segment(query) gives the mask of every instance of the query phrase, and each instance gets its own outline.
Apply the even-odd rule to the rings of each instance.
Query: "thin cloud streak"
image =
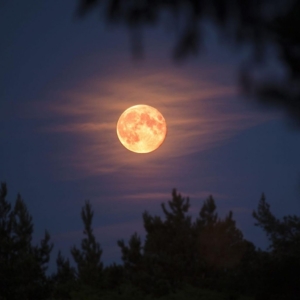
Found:
[[[84,123],[80,124],[68,124],[54,125],[50,127],[46,127],[40,130],[44,131],[53,132],[58,132],[62,133],[66,132],[73,133],[81,133],[85,132],[104,131],[110,129],[115,128],[115,124],[113,123],[100,123],[102,124],[96,123]]]
[[[145,193],[141,192],[142,193],[130,194],[122,196],[118,196],[118,199],[131,200],[135,202],[137,200],[146,200],[159,201],[161,204],[162,202],[166,203],[171,200],[171,193],[165,193],[149,192]],[[202,201],[207,200],[208,196],[212,194],[212,192],[206,191],[200,191],[195,193],[187,194],[181,192],[183,191],[179,191],[182,196],[182,197],[186,198],[187,196],[192,201],[198,201],[199,199]],[[226,199],[226,196],[222,194],[216,193],[214,193],[214,197],[225,199]]]
[[[206,74],[213,71],[203,69],[196,74],[188,74],[179,69],[154,71],[150,69],[144,72],[140,71],[131,71],[125,77],[122,72],[113,74],[105,78],[98,78],[89,80],[84,84],[77,85],[74,89],[57,95],[57,101],[49,101],[48,105],[44,106],[44,111],[48,116],[51,111],[54,118],[58,118],[59,122],[42,129],[50,134],[68,134],[74,135],[82,139],[82,143],[78,144],[70,156],[57,157],[59,161],[70,167],[68,173],[62,176],[69,179],[106,174],[114,174],[117,179],[120,172],[127,173],[130,178],[154,178],[157,174],[161,176],[169,174],[172,168],[171,161],[177,158],[184,158],[191,154],[209,149],[219,145],[241,130],[263,122],[273,117],[260,114],[253,110],[238,109],[240,100],[235,85],[222,85],[210,75],[208,80]],[[121,113],[129,107],[137,104],[147,104],[157,108],[165,117],[167,124],[167,135],[166,139],[160,148],[150,154],[135,154],[125,149],[118,140],[116,132],[116,124]],[[222,72],[219,68],[215,78],[222,77],[226,71],[225,66]],[[172,171],[176,172],[174,166]]]

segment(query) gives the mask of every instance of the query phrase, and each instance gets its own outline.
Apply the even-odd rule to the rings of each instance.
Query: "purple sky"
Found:
[[[279,112],[262,109],[240,95],[237,83],[238,64],[244,56],[219,43],[211,32],[205,42],[206,48],[200,56],[178,64],[170,58],[174,36],[168,37],[164,29],[146,30],[144,37],[145,53],[143,60],[134,60],[130,50],[130,36],[127,30],[103,24],[96,13],[84,20],[73,20],[77,1],[51,1],[17,0],[0,2],[1,59],[0,72],[0,181],[7,181],[10,201],[14,201],[18,192],[22,195],[34,220],[36,241],[40,239],[45,229],[48,229],[55,244],[52,256],[53,261],[59,248],[67,256],[70,246],[81,242],[82,235],[81,208],[87,198],[91,201],[95,214],[93,223],[96,235],[104,251],[103,260],[106,265],[114,261],[120,262],[121,255],[117,245],[117,239],[127,239],[136,231],[143,236],[142,214],[146,209],[152,214],[161,214],[160,204],[169,200],[174,187],[185,196],[191,196],[191,215],[196,216],[204,201],[211,193],[215,198],[219,214],[223,216],[232,210],[238,226],[247,238],[259,247],[265,248],[267,244],[264,234],[255,227],[251,213],[257,206],[261,193],[265,193],[272,210],[278,217],[299,212],[300,204],[300,132],[289,127],[283,115]],[[136,104],[147,104],[157,108],[165,117],[168,128],[167,138],[158,150],[149,154],[135,154],[125,149],[118,140],[115,127],[119,116],[128,107]]]

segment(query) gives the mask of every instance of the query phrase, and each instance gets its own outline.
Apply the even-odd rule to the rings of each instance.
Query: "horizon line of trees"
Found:
[[[189,197],[183,197],[173,188],[171,201],[161,204],[164,217],[150,215],[146,210],[142,215],[146,234],[144,244],[136,232],[130,238],[127,244],[122,239],[117,242],[121,252],[123,264],[104,267],[101,258],[103,251],[93,232],[92,223],[94,213],[90,202],[86,201],[80,212],[84,227],[84,235],[80,247],[74,246],[69,250],[75,263],[75,268],[59,251],[56,261],[57,271],[50,275],[45,275],[53,246],[50,240],[50,234],[46,231],[44,237],[37,246],[32,244],[33,222],[25,203],[19,194],[13,207],[6,199],[7,193],[7,184],[2,183],[0,189],[0,300],[30,299],[63,299],[82,300],[111,299],[176,299],[166,297],[188,291],[190,299],[199,299],[199,291],[209,290],[218,292],[224,298],[208,298],[212,299],[238,299],[243,294],[257,300],[270,299],[299,299],[300,293],[300,216],[290,215],[277,219],[272,213],[263,193],[253,216],[256,221],[255,225],[262,227],[270,242],[269,251],[258,250],[252,242],[245,239],[241,231],[237,228],[231,211],[222,219],[218,215],[214,198],[210,196],[204,202],[194,222],[188,213],[190,206]]]

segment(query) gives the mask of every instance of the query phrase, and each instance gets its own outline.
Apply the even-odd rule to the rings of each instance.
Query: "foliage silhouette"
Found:
[[[52,287],[53,291],[52,293],[52,297],[56,299],[71,299],[70,292],[75,289],[76,285],[75,284],[75,270],[70,264],[69,259],[65,259],[62,255],[60,251],[59,250],[58,255],[56,261],[57,269],[56,273],[52,276],[52,280],[53,284]]]
[[[270,246],[275,255],[281,255],[298,256],[300,252],[300,217],[293,215],[284,216],[282,220],[278,219],[272,214],[270,210],[270,205],[266,201],[265,195],[263,193],[259,202],[257,212],[255,211],[253,212],[253,216],[257,221],[256,226],[262,227],[271,242]]]
[[[201,267],[199,268],[201,277],[203,282],[203,286],[207,288],[221,290],[229,292],[244,292],[249,290],[245,284],[238,287],[236,283],[243,277],[239,270],[243,264],[249,260],[248,253],[250,249],[255,251],[254,245],[243,238],[243,234],[236,226],[235,222],[232,218],[233,215],[231,210],[223,220],[217,216],[215,202],[212,196],[208,196],[210,197],[204,202],[194,226],[196,234],[196,241],[195,239],[197,259]]]
[[[125,275],[124,274],[124,267],[120,265],[113,263],[113,264],[106,267],[105,267],[103,272],[104,284],[103,284],[105,289],[108,290],[118,290],[119,288],[123,283]]]
[[[300,257],[299,245],[300,227],[300,218],[296,216],[285,216],[281,219],[276,218],[272,213],[264,195],[260,199],[257,210],[252,213],[257,225],[262,227],[270,240],[270,251],[262,251],[243,238],[242,232],[237,228],[231,210],[222,220],[217,213],[214,198],[209,196],[200,209],[198,217],[193,221],[189,213],[190,203],[188,197],[183,197],[174,188],[171,200],[161,205],[163,216],[153,216],[146,212],[142,213],[146,235],[144,243],[136,232],[131,237],[127,246],[123,239],[117,242],[122,254],[123,265],[113,264],[104,268],[101,260],[102,250],[94,235],[92,227],[93,212],[91,204],[86,201],[80,213],[84,224],[84,236],[80,249],[75,246],[70,249],[76,264],[76,268],[59,252],[57,258],[57,271],[50,278],[45,274],[51,251],[50,236],[46,231],[45,236],[37,246],[32,245],[33,222],[24,202],[19,194],[13,207],[6,199],[7,193],[6,185],[2,183],[0,192],[0,300],[29,299],[60,299],[83,300],[114,299],[118,300],[137,299],[194,299],[252,299],[260,300],[267,299],[294,300],[299,299]]]
[[[205,37],[203,33],[205,25],[209,22],[219,31],[221,37],[227,39],[228,43],[240,46],[246,46],[250,49],[252,54],[249,61],[245,62],[241,68],[240,79],[241,85],[248,95],[253,95],[262,103],[281,108],[285,111],[300,125],[300,36],[298,28],[300,27],[300,0],[233,0],[158,0],[132,1],[110,0],[79,0],[77,15],[86,16],[89,11],[99,9],[107,22],[129,27],[133,37],[133,50],[136,55],[143,52],[141,40],[142,29],[147,26],[165,25],[171,34],[176,34],[177,36],[173,54],[176,59],[181,59],[198,53]],[[267,67],[269,60],[269,53],[270,47],[276,51],[276,57],[282,64],[285,71],[285,76],[279,80],[274,76],[274,70],[262,79],[257,80],[255,74],[262,66]]]
[[[163,202],[162,207],[164,219],[158,216],[151,216],[148,212],[144,212],[143,218],[146,235],[144,247],[136,233],[131,237],[127,247],[123,240],[118,243],[121,248],[125,271],[131,284],[142,289],[145,293],[160,297],[176,291],[186,284],[204,288],[217,289],[227,292],[237,292],[233,282],[238,279],[232,274],[237,274],[243,260],[248,260],[250,249],[255,252],[255,248],[252,243],[244,240],[241,231],[237,229],[232,218],[232,212],[223,220],[218,217],[214,200],[211,195],[203,205],[195,222],[191,218],[188,214],[189,206],[189,198],[184,198],[174,189],[172,193],[172,200],[168,202],[168,209]],[[239,293],[248,289],[247,284],[240,284]]]
[[[187,215],[190,206],[189,202],[189,198],[184,198],[174,189],[172,193],[172,200],[168,201],[169,211],[163,202],[161,206],[165,217],[164,221],[159,217],[152,217],[146,211],[143,215],[144,226],[147,233],[144,248],[144,254],[160,272],[161,279],[165,279],[169,277],[168,281],[169,289],[174,290],[183,282],[186,275],[192,273],[193,265],[192,261],[193,255],[193,246],[191,224],[191,217]]]
[[[11,300],[18,299],[45,299],[49,296],[50,290],[49,281],[45,273],[47,269],[51,251],[53,246],[50,242],[50,236],[47,230],[39,245],[32,245],[33,224],[32,219],[23,200],[19,194],[13,208],[6,200],[7,192],[6,184],[2,183],[0,191],[0,297]]]
[[[262,264],[262,277],[260,289],[261,299],[267,295],[274,298],[279,297],[278,299],[291,299],[289,300],[299,299],[300,295],[299,279],[300,277],[300,217],[293,215],[284,216],[282,220],[275,217],[270,210],[270,206],[266,201],[265,195],[262,194],[257,210],[252,213],[257,222],[255,225],[263,228],[270,241],[270,248],[271,250],[269,259]],[[281,279],[284,273],[284,280]]]
[[[214,224],[210,224],[201,229],[199,233],[200,246],[201,248],[199,252],[201,256],[205,258],[206,262],[210,269],[215,268],[229,268],[233,266],[241,260],[239,256],[242,252],[239,245],[243,242],[243,236],[240,230],[235,227],[235,221],[232,220],[232,212],[230,212],[224,221],[217,220]]]
[[[97,289],[101,286],[102,277],[103,269],[103,264],[101,261],[102,250],[93,233],[92,225],[93,213],[91,205],[89,201],[86,201],[84,206],[81,212],[81,217],[84,224],[84,230],[83,232],[85,236],[81,243],[81,251],[75,245],[71,249],[71,253],[76,264],[77,265],[76,276],[79,284]]]

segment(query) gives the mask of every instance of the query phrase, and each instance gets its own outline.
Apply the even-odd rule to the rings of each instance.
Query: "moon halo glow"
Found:
[[[167,130],[166,123],[165,119],[160,112],[156,109],[150,106],[146,105],[135,105],[125,110],[121,115],[117,123],[117,134],[120,141],[124,147],[133,152],[140,153],[148,153],[153,151],[157,149],[163,142],[165,138]]]

